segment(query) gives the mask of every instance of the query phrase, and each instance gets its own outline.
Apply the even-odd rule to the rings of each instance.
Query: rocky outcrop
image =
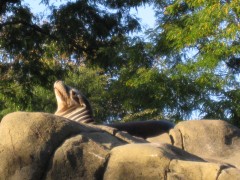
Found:
[[[240,179],[240,154],[239,150],[240,146],[240,130],[237,128],[223,121],[190,121],[182,122],[169,132],[156,137],[150,138],[147,141],[137,137],[133,137],[128,134],[109,127],[101,126],[80,124],[57,116],[45,113],[37,113],[15,112],[4,117],[0,124],[0,179],[90,179],[104,179],[108,180],[123,179],[198,179]]]
[[[169,134],[164,134],[153,138],[148,140],[152,142],[160,142],[164,140],[169,142],[169,138],[171,143],[175,146],[180,148],[188,152],[196,155],[208,161],[222,163],[226,164],[230,164],[240,169],[240,151],[239,153],[240,145],[240,130],[232,125],[224,121],[218,120],[200,120],[198,121],[184,121],[177,124],[174,129],[170,130]]]

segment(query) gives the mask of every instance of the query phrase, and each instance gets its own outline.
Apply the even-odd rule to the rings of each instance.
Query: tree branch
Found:
[[[21,24],[23,25],[31,28],[37,32],[41,32],[39,33],[49,36],[54,39],[56,38],[53,36],[48,32],[42,29],[42,28],[35,24],[31,24],[25,21],[19,20],[17,21],[11,21],[0,24],[0,29],[4,27],[5,26],[9,26],[14,25]]]
[[[21,2],[21,0],[1,0],[0,3],[0,15],[4,13],[6,9],[7,3],[10,3],[15,4]]]

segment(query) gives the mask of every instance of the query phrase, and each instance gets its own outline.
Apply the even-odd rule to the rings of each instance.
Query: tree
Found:
[[[174,71],[173,76],[179,78],[183,77],[187,79],[196,87],[200,88],[200,98],[192,108],[197,110],[202,113],[203,118],[218,118],[232,121],[236,125],[240,125],[240,114],[238,102],[239,96],[239,61],[240,49],[239,36],[240,24],[239,16],[240,12],[238,0],[228,1],[199,1],[195,0],[191,1],[186,0],[180,1],[155,1],[156,13],[158,19],[159,25],[152,33],[152,40],[155,46],[154,54],[165,63],[168,67]],[[184,85],[181,89],[186,87]]]
[[[167,119],[177,121],[191,118],[194,113],[198,114],[200,118],[223,119],[240,126],[239,84],[239,14],[238,0],[226,1],[177,0],[147,1],[102,0],[98,1],[87,0],[67,1],[58,6],[51,5],[51,1],[47,0],[40,1],[49,8],[49,15],[34,14],[29,7],[20,1],[6,0],[0,2],[0,34],[1,38],[0,43],[0,79],[0,100],[1,116],[11,111],[20,110],[53,112],[56,107],[52,87],[55,80],[60,79],[64,80],[69,84],[82,90],[89,98],[93,106],[96,120],[107,122],[117,120],[128,121],[154,119]],[[158,25],[155,29],[147,31],[151,38],[147,40],[130,33],[141,31],[139,20],[130,13],[131,8],[136,8],[147,3],[154,4]]]
[[[78,72],[78,66],[84,65],[104,67],[108,74],[116,67],[116,64],[121,64],[121,59],[117,59],[119,52],[111,51],[120,44],[124,44],[127,34],[134,31],[139,30],[140,26],[137,20],[129,14],[129,7],[133,6],[137,6],[143,2],[136,2],[132,4],[109,1],[84,1],[68,2],[58,7],[50,6],[48,0],[42,1],[49,9],[51,13],[47,16],[41,16],[41,14],[34,14],[28,6],[21,1],[5,0],[0,2],[0,49],[1,53],[0,64],[0,72],[1,76],[0,87],[1,116],[9,112],[19,110],[37,111],[44,110],[51,113],[54,107],[52,102],[46,104],[48,98],[53,99],[53,93],[49,96],[44,96],[45,93],[49,93],[52,88],[53,82],[57,79],[65,79],[65,75],[73,76],[68,72]],[[109,60],[114,57],[117,62]],[[107,7],[103,9],[103,5]]]

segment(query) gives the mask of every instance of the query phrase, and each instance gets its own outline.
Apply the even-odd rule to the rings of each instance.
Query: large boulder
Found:
[[[128,143],[123,140],[116,137],[102,130],[83,124],[82,124],[49,114],[45,113],[33,113],[17,112],[5,116],[1,122],[0,127],[0,157],[1,161],[0,166],[0,177],[4,177],[6,179],[39,179],[52,177],[58,179],[61,177],[67,179],[70,177],[80,177],[90,179],[98,174],[106,159],[110,149],[116,146],[122,145]]]
[[[189,121],[180,123],[168,133],[164,134],[149,140],[155,143],[150,143],[140,138],[133,137],[128,134],[109,127],[101,126],[80,124],[51,114],[43,113],[37,113],[15,112],[4,117],[0,124],[0,179],[14,179],[18,180],[25,179],[104,179],[197,179],[240,179],[239,157],[239,129],[222,121]]]
[[[172,143],[173,145],[182,149],[188,152],[196,155],[208,161],[230,164],[240,169],[240,151],[239,153],[240,145],[240,129],[224,121],[218,120],[200,120],[196,121],[184,121],[177,124],[174,129],[170,130],[169,134],[163,134],[157,137],[147,139],[152,142],[162,142],[164,141]]]

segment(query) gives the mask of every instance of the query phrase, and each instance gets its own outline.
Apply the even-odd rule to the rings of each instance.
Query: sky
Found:
[[[136,12],[136,10],[132,10],[132,13],[137,15],[137,17],[141,18],[141,20],[143,24],[144,27],[145,25],[149,27],[149,28],[153,28],[155,24],[155,19],[154,14],[153,7],[149,6],[144,6],[140,7]]]

